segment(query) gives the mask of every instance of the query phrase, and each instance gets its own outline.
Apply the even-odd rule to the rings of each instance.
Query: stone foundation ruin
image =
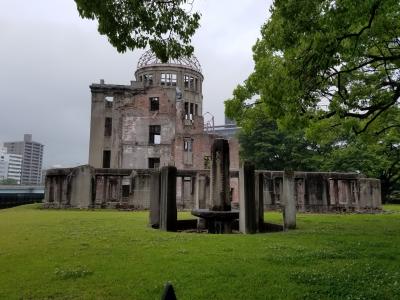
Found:
[[[114,169],[94,168],[87,165],[74,168],[54,169],[48,170],[46,177],[44,206],[48,208],[113,208],[145,210],[150,208],[151,189],[152,176],[161,172],[157,169]],[[348,173],[314,172],[293,172],[293,194],[296,201],[297,210],[301,212],[363,211],[377,210],[381,208],[380,180],[376,179],[366,178],[356,174]],[[176,174],[177,178],[177,209],[205,208],[205,204],[210,201],[210,170],[178,170]],[[263,196],[263,206],[265,210],[281,209],[283,190],[283,171],[275,171],[255,170],[257,190],[261,189]],[[232,193],[239,193],[238,181],[239,175],[239,170],[230,170],[230,187]],[[238,208],[239,203],[237,200],[232,202],[232,207]],[[257,192],[256,198],[260,196]]]

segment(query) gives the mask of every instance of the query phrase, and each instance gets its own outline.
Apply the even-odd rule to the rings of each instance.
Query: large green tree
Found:
[[[120,52],[124,52],[127,50],[142,49],[149,46],[159,59],[165,62],[170,58],[178,58],[182,56],[188,56],[193,53],[193,48],[190,43],[192,37],[195,31],[199,26],[199,21],[200,17],[199,13],[190,11],[193,0],[75,0],[79,14],[82,18],[98,20],[98,33],[107,36],[111,44]]]
[[[258,169],[277,170],[282,170],[286,169],[308,171],[316,171],[320,169],[322,161],[322,149],[317,145],[307,140],[302,129],[292,130],[279,129],[276,122],[264,115],[261,110],[252,110],[250,115],[241,124],[241,129],[238,135],[241,147],[241,157],[254,163]]]
[[[399,105],[400,89],[400,2],[396,0],[275,0],[271,10],[271,17],[262,28],[261,37],[253,48],[255,65],[254,71],[245,82],[234,91],[234,97],[226,103],[226,111],[229,116],[240,119],[244,110],[249,109],[261,103],[265,103],[268,114],[279,120],[280,124],[298,126],[329,118],[335,119],[335,124],[343,124],[356,133],[364,132],[376,120],[383,117],[384,113]],[[390,122],[386,124],[381,123],[383,131],[386,127],[400,127],[399,123]],[[258,97],[256,101],[248,101],[254,97]]]
[[[271,118],[278,124],[280,129],[304,130],[305,138],[312,142],[325,151],[321,169],[327,171],[358,171],[372,177],[377,177],[382,179],[384,193],[390,193],[399,183],[400,114],[399,110],[400,88],[400,2],[396,0],[275,0],[271,8],[271,18],[263,25],[260,38],[253,48],[255,68],[246,81],[234,90],[233,97],[225,102],[226,114],[237,121],[241,125],[249,122],[253,117],[254,111],[262,111],[265,118]]]

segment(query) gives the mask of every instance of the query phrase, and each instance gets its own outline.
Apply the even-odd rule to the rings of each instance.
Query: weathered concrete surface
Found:
[[[264,227],[264,188],[263,184],[264,180],[264,176],[263,173],[255,173],[255,194],[256,216],[256,224],[258,232],[263,232],[265,228]]]
[[[255,233],[257,230],[257,219],[258,219],[256,206],[255,195],[255,169],[254,165],[249,162],[244,161],[242,164],[239,171],[240,195],[240,200],[239,204],[240,208],[239,227],[240,232],[248,234]]]
[[[161,168],[160,206],[160,229],[167,231],[176,231],[177,225],[177,219],[176,196],[176,179],[177,171],[176,167],[171,166],[167,166]]]
[[[48,170],[46,174],[44,207],[51,208],[66,208],[70,207],[79,208],[87,208],[92,207],[94,203],[95,169],[87,165],[74,168],[56,169]]]
[[[229,159],[229,144],[227,140],[223,139],[216,139],[213,144],[211,151],[211,163],[210,194],[210,202],[209,209],[219,211],[227,211],[231,210],[230,195],[230,179],[229,168],[230,164]]]
[[[152,187],[151,186],[151,177],[154,172],[160,172],[155,169],[122,169],[100,168],[95,169],[87,166],[91,171],[91,180],[84,176],[85,166],[75,168],[53,169],[48,171],[46,179],[44,207],[116,208],[129,209],[150,209]],[[380,180],[376,179],[364,178],[357,174],[345,173],[324,173],[294,172],[294,193],[298,211],[322,212],[337,211],[362,211],[381,210]],[[256,171],[256,180],[261,173],[264,178],[258,180],[262,185],[263,190],[256,194],[256,198],[263,200],[264,210],[280,209],[283,190],[283,172],[277,171]],[[203,179],[192,181],[190,200],[185,203],[185,209],[191,209],[198,205],[203,208],[205,198],[206,207],[211,207],[210,196],[210,170],[177,170],[178,177],[206,178],[205,191]],[[239,189],[238,172],[230,170],[230,186],[236,193]],[[75,192],[76,189],[81,190],[90,195],[84,198],[80,197],[81,192]],[[77,182],[77,178],[82,175],[85,188]],[[190,184],[186,185],[186,194],[188,194]],[[261,207],[258,211],[259,219],[261,216]],[[198,185],[204,187],[198,189]],[[183,192],[177,190],[177,194]],[[263,196],[259,196],[262,191]]]
[[[294,172],[295,182],[295,196],[297,209],[300,211],[317,212],[342,211],[361,211],[377,210],[381,209],[380,180],[365,178],[358,174],[354,173],[324,172]],[[260,171],[256,172],[264,174],[264,209],[279,209],[281,204],[283,181],[283,171]]]
[[[196,179],[195,187],[196,191],[195,205],[195,209],[204,209],[206,208],[207,198],[207,194],[209,194],[209,183],[210,181],[208,176],[200,174],[197,174]],[[202,230],[206,228],[206,223],[204,218],[199,217],[198,220],[197,229]]]
[[[294,191],[295,187],[294,183],[295,177],[293,171],[284,171],[283,180],[282,198],[283,212],[284,230],[292,229],[296,229],[296,204]]]
[[[154,172],[150,177],[150,206],[149,221],[149,225],[154,228],[159,228],[160,224],[160,173],[158,172]]]

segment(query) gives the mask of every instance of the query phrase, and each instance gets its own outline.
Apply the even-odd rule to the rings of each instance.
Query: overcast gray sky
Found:
[[[105,37],[98,34],[95,21],[81,20],[78,14],[74,0],[0,0],[0,141],[22,140],[24,132],[33,134],[33,139],[45,145],[44,167],[55,165],[69,166],[87,163],[90,115],[90,84],[104,78],[106,83],[127,84],[133,79],[137,61],[143,50],[120,54],[110,45]],[[223,101],[230,97],[235,86],[247,78],[253,67],[251,48],[260,34],[260,27],[268,19],[271,0],[195,0],[195,9],[202,13],[201,27],[194,36],[193,41],[196,55],[200,61],[205,79],[203,84],[204,112],[208,111],[214,114],[217,124],[222,124],[224,119],[223,108]]]

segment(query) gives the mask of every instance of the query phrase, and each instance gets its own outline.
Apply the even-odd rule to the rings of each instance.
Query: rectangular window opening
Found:
[[[104,136],[108,137],[112,135],[112,118],[106,117],[105,120],[105,125]]]
[[[150,125],[149,128],[149,144],[160,144],[161,142],[161,126],[159,125]]]
[[[150,97],[150,111],[158,111],[159,109],[159,98],[157,97]]]
[[[184,75],[184,88],[189,88],[189,76],[188,75]]]
[[[176,86],[177,80],[177,75],[174,73],[161,73],[161,85],[172,86]]]
[[[152,85],[153,83],[153,75],[151,74],[146,74],[144,75],[143,76],[143,80],[146,86],[147,85]]]
[[[193,163],[193,139],[191,138],[184,138],[184,151],[183,156],[184,164],[188,165],[192,165]]]
[[[160,166],[160,158],[150,157],[152,158],[148,158],[148,168],[151,169],[158,169]]]
[[[103,153],[103,168],[110,168],[111,151],[109,150],[104,150]]]
[[[194,77],[191,76],[190,79],[189,85],[190,89],[194,89]]]
[[[122,185],[122,197],[129,197],[130,189],[130,185]]]

